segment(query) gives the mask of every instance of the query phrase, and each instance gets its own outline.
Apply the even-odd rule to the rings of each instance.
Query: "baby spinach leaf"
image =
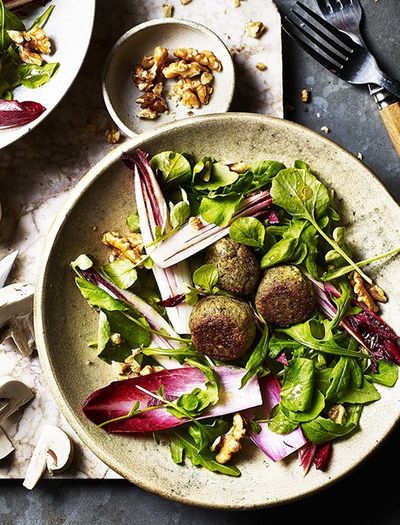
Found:
[[[332,368],[323,368],[325,369],[316,370],[315,373],[315,388],[320,391],[325,395],[331,383],[331,380]]]
[[[375,373],[369,373],[365,374],[365,378],[375,383],[380,384],[384,386],[391,387],[397,382],[398,376],[398,367],[395,363],[383,360],[379,360],[378,363],[378,371]]]
[[[284,238],[279,241],[275,244],[272,247],[263,257],[261,261],[261,269],[265,269],[275,265],[289,260],[293,255],[297,247],[298,243],[298,239],[290,238]]]
[[[183,463],[184,457],[184,447],[179,439],[170,439],[169,445],[170,447],[170,451],[171,457],[175,464],[179,464]]]
[[[216,266],[213,264],[206,264],[199,267],[193,274],[193,283],[199,287],[207,293],[211,294],[218,281],[218,272]]]
[[[290,169],[281,170],[272,181],[271,194],[274,204],[283,208],[294,217],[302,219],[306,219],[313,223],[325,214],[330,202],[329,193],[325,186],[308,170],[299,170],[295,168],[288,168]]]
[[[103,311],[99,311],[99,316],[98,329],[97,346],[98,352],[101,353],[106,346],[111,336],[111,331],[107,316]]]
[[[20,83],[24,86],[32,89],[40,87],[48,82],[54,75],[58,69],[60,65],[57,61],[56,63],[46,63],[40,66],[36,65],[28,64],[22,64],[18,67],[17,72],[19,79]]]
[[[230,194],[222,195],[203,197],[200,203],[199,212],[203,219],[209,223],[215,224],[219,226],[227,226],[235,213],[239,205],[243,198],[243,196],[236,193],[228,193]]]
[[[285,165],[282,162],[267,160],[256,162],[250,165],[250,169],[254,176],[254,184],[253,182],[254,189],[259,189],[270,183],[273,178],[283,169],[285,169]]]
[[[360,388],[354,388],[349,391],[340,398],[340,403],[363,404],[379,400],[381,396],[373,384],[366,380],[364,380]]]
[[[198,182],[194,182],[194,188],[199,191],[204,190],[212,191],[233,184],[239,177],[240,175],[230,170],[228,166],[216,162],[211,164],[210,169],[204,173],[196,171],[198,165],[197,163],[193,170],[193,179]]]
[[[285,368],[285,373],[284,380],[281,391],[281,404],[287,409],[295,412],[307,410],[311,404],[313,394],[314,380],[314,364],[312,360],[305,358],[292,358]]]
[[[189,219],[191,211],[190,205],[185,201],[181,201],[176,204],[170,204],[170,219],[171,225],[173,229],[177,229],[184,225]]]
[[[121,301],[113,298],[106,292],[101,289],[97,286],[89,282],[85,279],[80,277],[76,277],[75,281],[80,291],[83,296],[88,302],[90,306],[110,311],[125,311],[129,309],[127,305]]]
[[[320,391],[316,389],[314,393],[310,407],[306,410],[301,412],[295,412],[288,410],[282,404],[282,411],[291,421],[299,423],[306,422],[314,419],[321,413],[325,406],[325,400],[324,396]]]
[[[215,459],[215,455],[208,450],[199,451],[192,437],[190,436],[184,436],[177,431],[169,431],[168,434],[170,442],[174,443],[175,448],[174,451],[174,457],[179,460],[181,452],[179,452],[179,448],[183,449],[185,455],[191,462],[195,466],[201,466],[213,472],[217,472],[223,474],[237,477],[240,476],[240,472],[237,467],[218,463]]]
[[[362,405],[355,405],[347,409],[347,420],[345,424],[341,425],[327,418],[320,416],[311,421],[301,424],[301,427],[306,438],[317,445],[325,443],[334,439],[348,434],[356,429],[362,410]]]
[[[138,213],[134,212],[127,217],[126,222],[128,227],[131,232],[135,233],[140,232],[140,223]]]
[[[273,408],[270,415],[268,422],[268,426],[271,431],[280,434],[286,434],[291,432],[296,429],[300,423],[290,420],[283,411],[283,407],[280,403]]]
[[[247,384],[250,379],[256,375],[260,367],[266,358],[268,350],[268,327],[269,326],[265,325],[263,334],[259,342],[251,354],[245,366],[247,372],[243,377],[241,381],[241,389]]]
[[[127,259],[117,259],[109,264],[103,266],[102,269],[106,275],[110,278],[118,288],[124,289],[128,289],[134,284],[137,279],[136,265]]]
[[[265,228],[259,220],[253,217],[240,217],[234,221],[230,227],[229,233],[230,237],[233,242],[242,244],[256,248],[262,248],[264,244],[265,232]]]
[[[342,356],[336,364],[332,370],[329,379],[330,383],[325,395],[327,399],[331,400],[335,400],[342,399],[342,397],[348,390],[351,383],[351,378],[352,364],[350,359]]]
[[[182,154],[171,151],[164,151],[152,157],[150,164],[153,169],[158,169],[160,170],[163,182],[168,186],[184,182],[191,178],[192,170],[189,162]]]
[[[148,346],[151,341],[151,335],[146,328],[150,328],[147,322],[144,318],[139,318],[141,323],[135,324],[126,318],[124,314],[118,311],[108,311],[104,310],[104,314],[106,315],[111,333],[117,333],[121,335],[122,341],[127,343],[131,350],[138,348],[141,346]],[[142,324],[143,328],[139,325]]]

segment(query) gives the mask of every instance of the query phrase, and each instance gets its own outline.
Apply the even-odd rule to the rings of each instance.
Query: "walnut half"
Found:
[[[352,287],[354,292],[357,296],[358,301],[366,306],[367,308],[376,313],[379,312],[379,307],[375,302],[385,303],[387,302],[387,298],[384,292],[378,285],[374,284],[372,285],[366,282],[358,272],[354,271],[349,275],[349,281]]]
[[[117,258],[124,257],[135,264],[141,261],[144,248],[143,247],[143,242],[141,234],[137,233],[132,233],[125,237],[116,232],[111,231],[103,234],[102,243],[109,247],[113,248],[112,255]]]
[[[218,454],[216,456],[216,461],[221,464],[225,464],[231,459],[233,455],[241,450],[241,445],[240,440],[244,437],[246,430],[244,426],[244,422],[240,414],[236,413],[233,418],[233,424],[228,433],[224,435],[212,446],[212,450],[218,450]]]

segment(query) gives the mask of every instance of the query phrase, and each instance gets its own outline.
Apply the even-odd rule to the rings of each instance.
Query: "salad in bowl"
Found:
[[[136,211],[126,218],[126,231],[103,231],[101,240],[110,250],[108,261],[95,260],[87,253],[79,255],[71,264],[80,293],[99,315],[97,339],[90,343],[100,358],[115,368],[115,381],[89,394],[81,409],[87,418],[106,432],[153,436],[156,441],[169,443],[172,460],[179,465],[189,460],[193,465],[230,476],[241,475],[236,462],[245,440],[249,440],[274,462],[297,453],[305,473],[314,465],[318,469],[327,470],[334,442],[357,431],[365,404],[379,402],[381,388],[391,388],[397,381],[400,358],[400,339],[380,315],[380,304],[388,301],[384,291],[364,272],[370,263],[399,254],[400,248],[359,261],[355,260],[346,239],[346,230],[335,207],[334,191],[320,182],[306,163],[297,160],[292,168],[270,159],[247,164],[199,157],[172,151],[162,151],[151,157],[140,149],[131,154],[123,154],[121,159],[132,171],[132,202],[135,194]]]

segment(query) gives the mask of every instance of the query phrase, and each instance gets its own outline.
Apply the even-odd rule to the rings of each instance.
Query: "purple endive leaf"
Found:
[[[310,441],[307,441],[305,445],[299,450],[299,455],[300,463],[303,468],[304,476],[308,473],[313,463],[315,454],[318,446]]]
[[[328,442],[317,446],[317,447],[313,460],[316,469],[323,471],[326,471],[329,465],[330,460],[332,455],[332,442]]]
[[[261,430],[259,433],[253,432],[249,429],[248,434],[251,440],[273,461],[278,461],[286,457],[304,446],[306,442],[300,427],[293,431],[287,434],[277,434],[270,430],[267,422],[259,423]],[[278,404],[280,400],[280,384],[276,377],[270,374],[259,380],[260,387],[263,400],[262,408],[254,409],[250,409],[241,413],[244,418],[249,423],[257,414],[257,419],[267,420],[270,413],[274,406]]]
[[[5,128],[19,127],[27,124],[38,118],[46,109],[46,108],[39,103],[31,101],[17,102],[19,101],[13,100],[9,101],[0,99],[0,129]]]
[[[256,217],[264,213],[272,203],[272,199],[268,191],[261,191],[243,199],[242,203],[226,228],[205,222],[200,216],[195,216],[194,221],[190,221],[181,228],[175,234],[161,242],[152,253],[152,259],[159,267],[166,268],[178,263],[199,252],[229,234],[229,230],[230,224],[240,217],[249,216]]]
[[[140,402],[140,410],[147,407],[159,405],[158,401],[153,397],[140,390],[138,386],[154,394],[163,385],[164,397],[169,401],[173,401],[185,393],[190,393],[196,388],[204,388],[206,379],[204,375],[197,367],[183,367],[178,369],[165,370],[148,375],[121,381],[117,381],[92,393],[85,401],[82,408],[84,413],[88,419],[97,424],[128,414],[135,402]],[[220,402],[212,407],[208,412],[196,419],[221,416],[260,405],[262,401],[259,384],[256,377],[249,381],[245,387],[241,389],[241,380],[246,372],[244,369],[228,366],[215,367],[220,383]],[[180,419],[171,414],[164,407],[145,412],[130,418],[110,423],[104,427],[108,432],[143,433],[163,430],[181,425],[189,421],[185,418]]]

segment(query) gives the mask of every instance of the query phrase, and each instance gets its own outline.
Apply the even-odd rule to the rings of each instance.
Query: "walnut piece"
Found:
[[[211,86],[202,84],[200,80],[192,79],[181,79],[173,86],[173,91],[177,100],[181,100],[185,107],[198,109],[203,105],[207,105],[209,102],[210,96],[213,90]]]
[[[106,129],[104,133],[105,140],[109,143],[112,144],[116,144],[120,141],[121,135],[121,134],[117,127],[112,123],[110,123],[108,127]]]
[[[338,405],[334,405],[329,409],[328,416],[331,420],[340,425],[342,425],[345,423],[346,415],[346,410],[344,406],[340,404],[336,404]]]
[[[102,238],[102,243],[109,247],[113,248],[113,255],[119,258],[124,258],[128,259],[135,264],[141,261],[144,250],[142,236],[138,233],[131,233],[125,237],[120,235],[119,233],[110,231],[105,233]]]
[[[169,18],[173,16],[174,11],[174,7],[170,4],[162,4],[163,12],[165,18]]]
[[[310,102],[310,98],[311,94],[309,90],[305,89],[302,89],[300,93],[300,98],[301,102],[305,103],[309,103]]]
[[[383,290],[379,286],[375,284],[371,284],[367,283],[359,273],[353,270],[349,276],[349,281],[352,287],[354,292],[357,296],[358,301],[365,305],[367,308],[376,313],[379,312],[379,307],[375,302],[385,303],[387,302],[387,298]]]
[[[241,163],[230,163],[232,164],[228,164],[229,170],[239,174],[244,174],[249,168],[249,164]]]
[[[135,101],[140,105],[142,109],[149,109],[157,114],[163,113],[169,109],[163,97],[158,95],[153,92],[145,92]]]
[[[261,37],[265,30],[265,27],[263,23],[259,21],[251,21],[246,24],[245,29],[246,34],[251,37],[256,39]]]
[[[204,50],[200,52],[193,48],[176,48],[174,51],[174,56],[180,59],[184,60],[188,62],[195,62],[201,65],[209,68],[214,71],[218,72],[222,70],[222,63],[211,50]]]
[[[167,79],[176,78],[174,77],[190,78],[201,74],[203,70],[200,64],[196,62],[187,62],[184,60],[181,60],[173,62],[163,69],[163,74]]]
[[[43,62],[43,59],[39,53],[46,55],[51,54],[51,44],[46,32],[41,28],[35,27],[28,31],[19,31],[11,30],[7,31],[8,35],[12,41],[18,45],[19,56],[23,62],[40,66]]]
[[[258,63],[257,62],[256,67],[259,71],[265,71],[267,68],[266,64],[262,63]]]
[[[216,456],[216,461],[221,464],[227,463],[232,457],[232,455],[240,451],[241,449],[241,445],[240,440],[245,436],[246,431],[243,420],[240,414],[236,413],[233,418],[233,424],[228,433],[224,435],[217,441],[216,445],[212,447],[212,450],[218,450],[218,454]]]
[[[180,0],[180,3],[183,5],[187,5],[193,0]]]
[[[136,65],[134,68],[133,80],[138,87],[140,91],[150,91],[162,78],[161,71],[166,65],[168,58],[168,50],[163,47],[159,46],[154,49],[153,55],[149,56],[144,56],[140,64]]]
[[[138,113],[138,117],[144,119],[149,120],[153,120],[159,117],[159,114],[149,109],[143,109]]]
[[[202,229],[205,225],[199,217],[190,217],[189,222],[189,224],[193,229],[198,230]]]
[[[140,348],[132,350],[132,354],[125,359],[124,363],[112,362],[118,374],[118,379],[123,380],[135,377],[147,375],[164,370],[164,368],[160,366],[146,365],[142,368],[136,359],[136,356],[140,353],[141,349]]]

